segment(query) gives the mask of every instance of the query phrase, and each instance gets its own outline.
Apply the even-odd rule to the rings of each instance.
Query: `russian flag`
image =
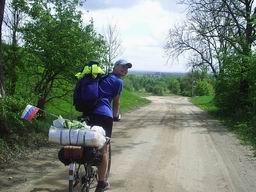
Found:
[[[32,120],[35,116],[36,114],[40,109],[37,107],[31,105],[27,105],[22,114],[21,118],[25,120],[32,121]]]

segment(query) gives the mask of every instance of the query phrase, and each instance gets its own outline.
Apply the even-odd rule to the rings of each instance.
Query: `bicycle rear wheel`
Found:
[[[69,192],[86,192],[84,188],[85,188],[83,184],[84,183],[83,180],[85,174],[86,176],[86,172],[84,168],[82,167],[85,167],[80,165],[80,164],[73,163],[69,165]]]

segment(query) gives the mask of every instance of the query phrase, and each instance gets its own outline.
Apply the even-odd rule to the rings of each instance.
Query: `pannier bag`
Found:
[[[64,146],[59,150],[58,157],[61,162],[65,165],[69,165],[71,163],[75,162],[80,164],[87,163],[96,166],[100,165],[102,158],[102,154],[100,151],[93,147],[72,146],[71,146]]]
[[[70,164],[71,162],[75,162],[82,163],[85,158],[84,148],[81,146],[65,146],[61,148],[58,154],[59,160],[65,164],[66,165]]]
[[[75,145],[86,146],[102,148],[104,145],[106,141],[105,132],[103,128],[98,126],[94,126],[90,129],[86,128],[78,129],[70,129],[56,128],[52,125],[49,130],[49,142],[55,143],[63,145]]]

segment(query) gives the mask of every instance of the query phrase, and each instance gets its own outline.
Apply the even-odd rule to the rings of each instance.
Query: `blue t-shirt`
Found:
[[[121,94],[122,89],[123,85],[123,80],[114,74],[110,74],[105,78],[102,79],[100,83],[100,87],[99,91],[100,95],[101,98],[92,114],[96,114],[103,115],[110,117],[113,117],[112,107],[111,105],[112,101],[115,96],[120,96]]]

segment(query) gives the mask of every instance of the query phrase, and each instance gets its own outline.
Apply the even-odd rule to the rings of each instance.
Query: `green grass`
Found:
[[[197,106],[206,111],[211,112],[209,113],[214,113],[218,112],[219,109],[218,108],[215,104],[214,101],[214,97],[212,96],[196,96],[198,97],[193,97],[191,100],[192,103]]]
[[[76,112],[74,105],[73,107],[73,102],[71,97],[67,98],[55,100],[55,101],[48,103],[47,103],[46,107],[46,111],[52,114],[56,115],[60,115],[66,118],[72,118],[80,115],[80,114],[77,110]]]
[[[123,92],[121,98],[121,112],[126,112],[134,109],[145,105],[149,103],[150,103],[150,101],[144,98],[139,96],[136,94],[132,92],[126,91],[128,90],[123,90]]]

